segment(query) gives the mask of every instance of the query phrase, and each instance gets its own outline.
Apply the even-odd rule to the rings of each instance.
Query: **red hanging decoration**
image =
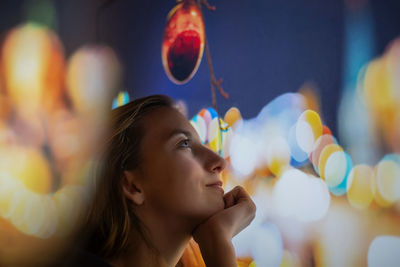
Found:
[[[167,75],[171,81],[177,84],[182,84],[188,82],[196,72],[200,64],[204,49],[205,39],[205,34],[203,17],[200,9],[194,0],[185,0],[173,8],[167,16],[167,22],[164,33],[162,45],[162,63]]]

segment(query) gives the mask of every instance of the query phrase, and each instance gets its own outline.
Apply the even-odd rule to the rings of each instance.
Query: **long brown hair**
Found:
[[[107,142],[103,144],[104,148],[98,164],[94,171],[94,186],[93,199],[88,211],[86,220],[85,227],[89,232],[85,247],[88,251],[104,259],[114,259],[124,251],[130,244],[129,235],[133,228],[141,234],[147,245],[151,246],[146,235],[146,230],[144,226],[133,212],[122,190],[123,170],[132,170],[138,167],[141,161],[140,144],[144,134],[144,130],[141,122],[144,117],[153,110],[162,107],[175,107],[172,99],[163,95],[154,95],[147,97],[138,99],[113,110],[111,114],[111,122]]]

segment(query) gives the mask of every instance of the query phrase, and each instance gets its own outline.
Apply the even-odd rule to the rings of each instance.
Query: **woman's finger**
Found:
[[[228,208],[242,201],[244,201],[248,199],[250,199],[250,197],[244,189],[244,188],[240,186],[237,186],[224,195],[225,207],[226,208]]]

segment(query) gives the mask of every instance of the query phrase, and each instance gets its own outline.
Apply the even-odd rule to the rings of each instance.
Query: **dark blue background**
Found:
[[[217,99],[220,114],[224,114],[229,107],[236,106],[241,110],[243,117],[248,118],[256,116],[263,106],[277,96],[286,92],[295,92],[306,82],[312,82],[317,86],[321,102],[323,121],[337,134],[337,109],[343,87],[344,24],[346,7],[344,1],[336,0],[317,1],[307,0],[270,1],[264,0],[225,0],[209,1],[218,8],[214,13],[203,8],[207,35],[216,76],[224,78],[223,87],[231,95],[227,101],[218,94]],[[197,73],[189,83],[179,86],[170,82],[163,70],[161,60],[161,42],[167,14],[177,2],[162,0],[149,1],[115,0],[100,8],[105,1],[96,0],[76,1],[55,1],[58,19],[56,30],[65,46],[67,57],[85,43],[103,42],[113,47],[124,65],[124,86],[134,98],[157,93],[167,94],[177,99],[182,99],[187,103],[190,117],[202,108],[211,106],[210,77],[206,61],[204,57]],[[372,11],[375,36],[375,56],[380,55],[389,41],[400,35],[400,1],[396,0],[375,1],[370,1]],[[9,1],[2,1],[0,13],[0,33],[4,36],[5,31],[23,21],[22,8],[24,1]]]

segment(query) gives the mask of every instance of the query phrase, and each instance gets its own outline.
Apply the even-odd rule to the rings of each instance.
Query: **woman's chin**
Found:
[[[218,212],[224,209],[225,205],[223,198],[221,196],[221,199],[218,199],[214,201],[214,203],[209,205],[206,215],[206,219],[212,216]]]

